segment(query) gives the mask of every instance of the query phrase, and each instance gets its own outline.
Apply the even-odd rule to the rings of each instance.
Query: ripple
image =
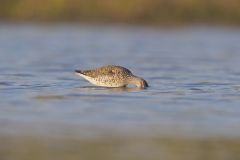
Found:
[[[5,86],[12,86],[14,84],[11,82],[0,82],[0,85]]]
[[[115,94],[107,93],[105,92],[101,94],[94,92],[96,93],[91,94],[87,93],[83,94],[77,93],[68,94],[67,96],[70,97],[76,97],[74,98],[79,97],[77,98],[81,97],[94,98],[92,97],[97,98],[104,98],[112,100],[111,99],[111,98],[120,99],[122,100],[127,99],[138,99],[147,98],[144,96],[135,95],[131,95]]]
[[[220,86],[233,85],[233,83],[229,83],[217,82],[203,81],[204,82],[190,83],[185,85],[194,86]]]
[[[58,95],[37,95],[39,96],[35,96],[32,98],[39,100],[60,100],[67,99],[67,97],[66,96]]]
[[[10,75],[18,77],[37,77],[35,75],[31,74],[18,73],[16,74],[10,74]]]

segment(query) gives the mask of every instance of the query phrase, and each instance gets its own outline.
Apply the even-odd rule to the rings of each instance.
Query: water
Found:
[[[204,159],[240,159],[240,145],[240,56],[240,30],[236,28],[197,27],[162,29],[137,27],[70,25],[38,25],[24,24],[20,25],[8,24],[0,24],[0,142],[0,159],[7,159],[131,159]],[[148,81],[150,87],[144,90],[133,88],[102,88],[93,86],[73,73],[74,69],[89,69],[102,66],[108,64],[115,64],[124,66]]]

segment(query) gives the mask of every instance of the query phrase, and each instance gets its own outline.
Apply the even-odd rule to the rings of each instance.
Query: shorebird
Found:
[[[144,88],[148,87],[148,84],[143,78],[133,75],[131,71],[126,68],[120,66],[112,65],[106,65],[108,66],[103,66],[103,67],[92,70],[87,70],[83,71],[79,70],[75,70],[75,73],[80,76],[87,80],[91,83],[98,86],[107,87],[125,87],[128,85],[133,85],[139,88]]]

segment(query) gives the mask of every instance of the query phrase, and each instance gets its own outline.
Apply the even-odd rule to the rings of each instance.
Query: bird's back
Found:
[[[122,77],[126,77],[132,75],[131,71],[130,71],[127,69],[123,67],[119,66],[111,65],[107,65],[109,66],[104,66],[100,68],[94,70],[90,70],[82,71],[82,75],[83,74],[90,77],[95,78],[96,78],[100,76],[107,76],[111,77],[115,75],[122,76]]]

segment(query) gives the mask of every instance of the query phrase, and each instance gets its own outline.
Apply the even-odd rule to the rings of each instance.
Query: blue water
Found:
[[[240,136],[240,29],[234,28],[212,27],[194,27],[162,29],[157,28],[118,26],[62,25],[0,24],[0,134],[5,135],[22,135],[26,134],[46,136],[63,136],[72,133],[77,137],[94,136],[110,133],[124,136],[131,135],[141,136],[152,135],[184,136],[219,137],[231,138]],[[73,70],[78,69],[91,69],[108,64],[114,64],[123,66],[130,69],[133,73],[142,77],[148,81],[150,87],[144,90],[133,88],[123,88],[115,89],[95,87],[83,79],[74,75]]]

